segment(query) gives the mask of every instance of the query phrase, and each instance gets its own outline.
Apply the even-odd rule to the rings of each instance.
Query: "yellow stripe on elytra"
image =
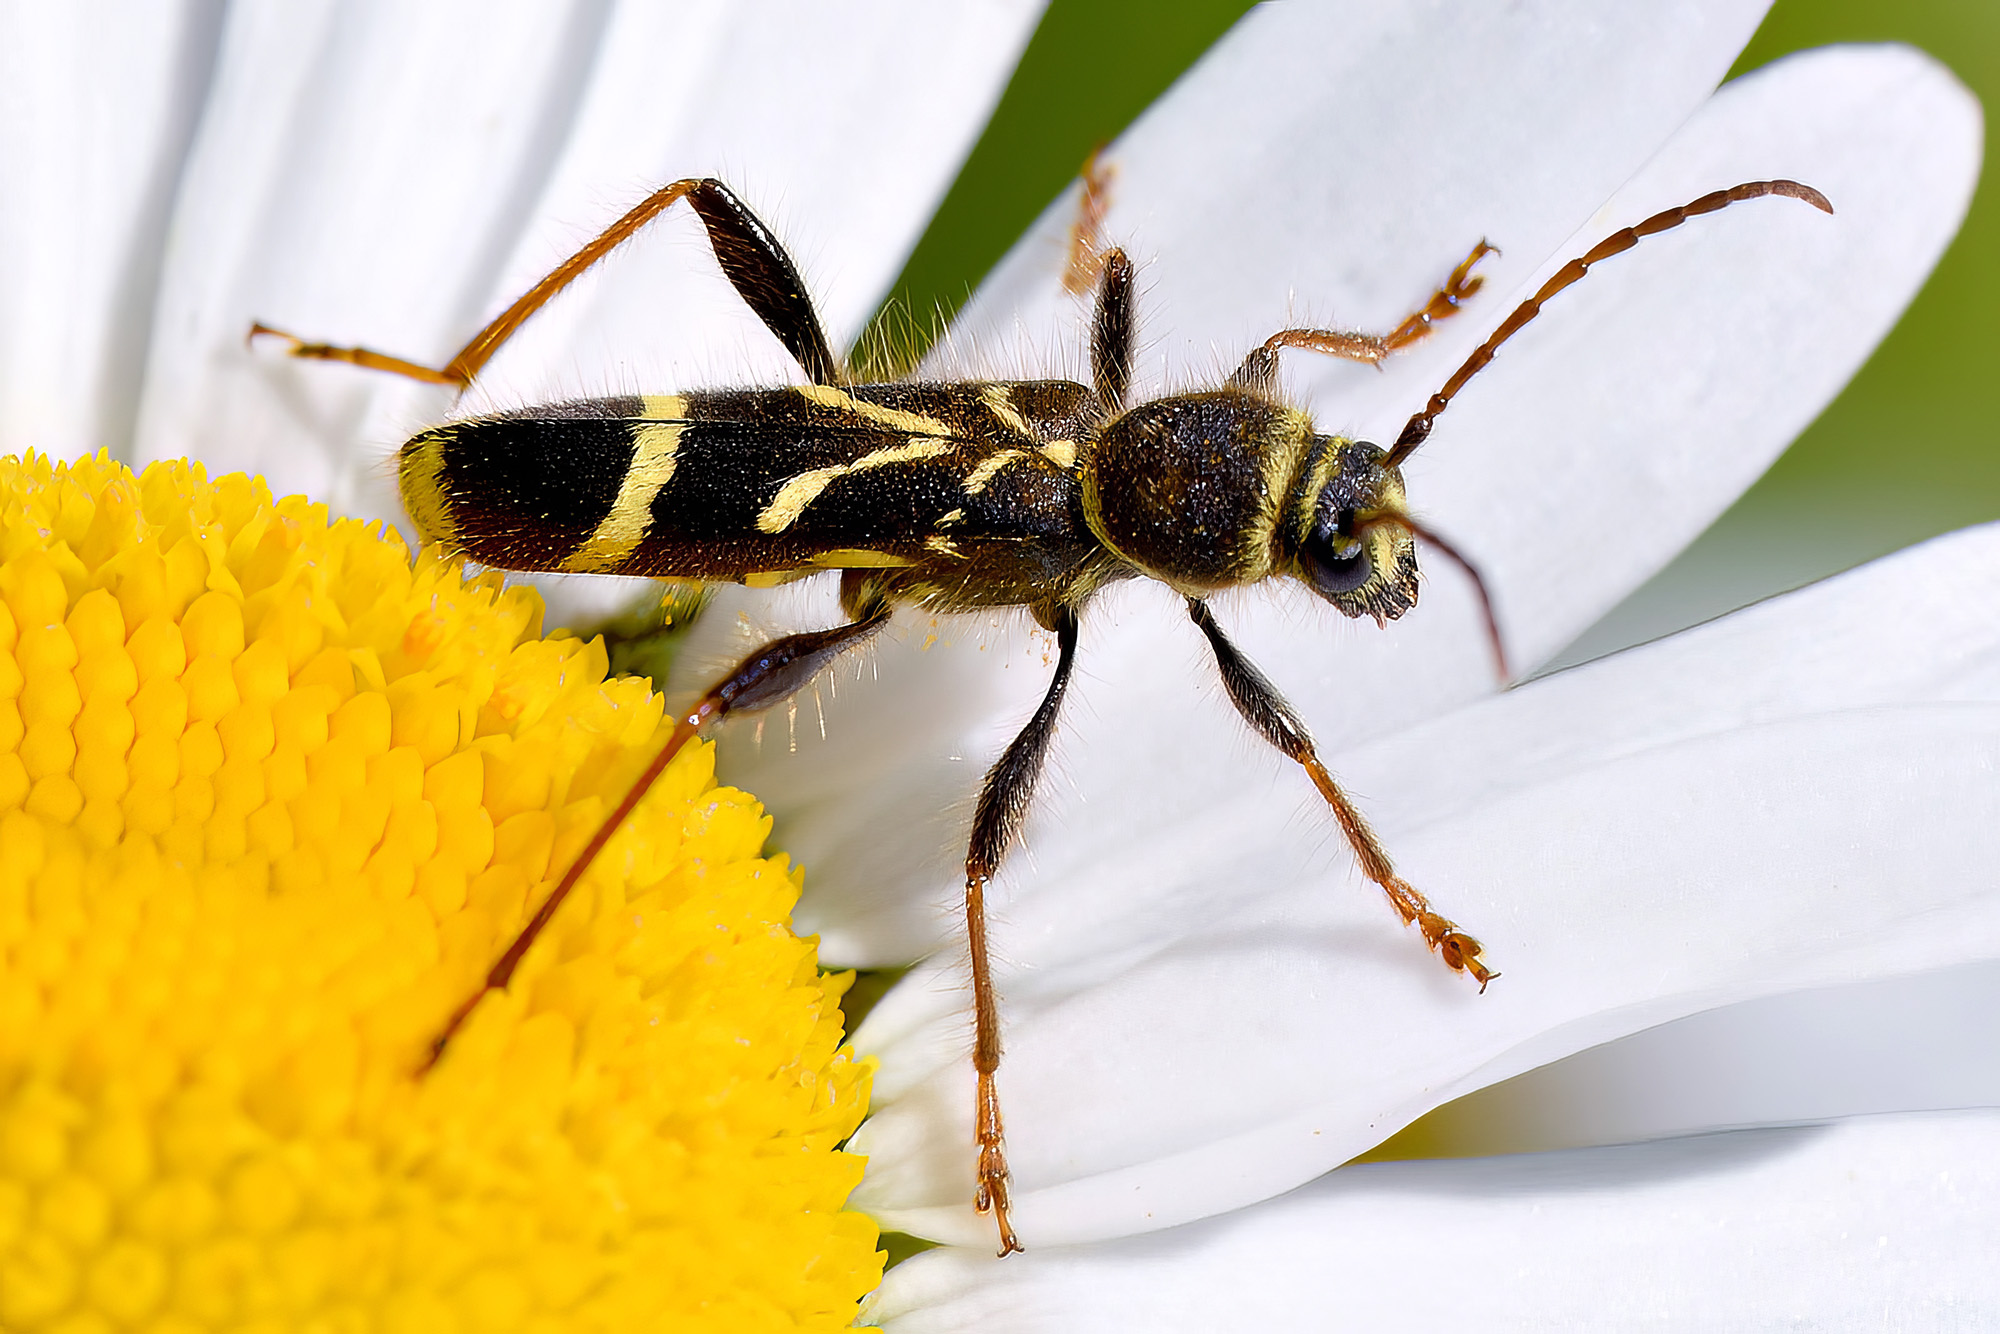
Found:
[[[837,387],[826,385],[795,386],[794,392],[816,405],[851,413],[867,423],[914,435],[927,436],[950,436],[953,430],[947,423],[935,418],[858,400]]]
[[[757,530],[769,535],[784,532],[826,488],[841,477],[899,463],[920,461],[950,452],[954,448],[950,441],[937,439],[917,439],[898,445],[875,450],[851,462],[807,471],[787,480],[757,518]]]
[[[1015,406],[1012,399],[1012,392],[1007,386],[996,383],[988,383],[980,388],[980,400],[998,421],[1009,430],[1025,438],[1034,439],[1036,434],[1026,419]]]
[[[999,423],[1013,433],[1031,440],[1037,438],[1037,432],[1014,405],[1011,388],[1002,384],[986,384],[980,390],[980,399]],[[1066,470],[1074,467],[1078,448],[1073,440],[1059,439],[1036,445],[1036,452],[1057,466]],[[969,476],[967,494],[977,494],[977,488],[973,488]],[[980,488],[992,477],[990,472],[980,479]],[[980,471],[976,470],[972,477],[980,477]]]
[[[647,534],[655,498],[676,473],[681,436],[686,426],[684,401],[674,396],[653,396],[644,401],[647,416],[666,418],[633,423],[632,432],[633,458],[610,509],[590,537],[560,564],[563,570],[573,572],[613,572],[633,553]]]
[[[963,484],[964,494],[968,497],[979,495],[1000,471],[1015,460],[1026,456],[1026,450],[1007,448],[996,452],[980,462],[965,478]]]

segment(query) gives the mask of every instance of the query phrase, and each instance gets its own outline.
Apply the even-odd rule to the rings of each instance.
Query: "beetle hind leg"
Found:
[[[434,1065],[486,992],[507,987],[524,957],[592,863],[673,760],[701,731],[731,714],[768,708],[792,698],[841,655],[873,636],[887,624],[893,607],[857,582],[853,596],[842,598],[854,620],[845,625],[782,636],[751,653],[675,720],[671,735],[607,816],[526,925],[489,970],[482,984],[451,1016],[432,1045],[426,1067]]]
[[[684,198],[703,222],[716,260],[736,293],[788,350],[814,384],[835,384],[841,372],[798,271],[776,236],[721,181],[691,177],[660,187],[561,263],[484,327],[440,369],[366,349],[311,342],[261,323],[253,324],[247,338],[269,336],[287,340],[291,357],[340,361],[421,381],[454,386],[462,391],[525,322],[564,289],[672,205]]]

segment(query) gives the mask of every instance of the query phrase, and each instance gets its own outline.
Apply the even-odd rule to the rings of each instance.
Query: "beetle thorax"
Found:
[[[1239,390],[1222,390],[1167,397],[1136,407],[1106,424],[1082,462],[1083,503],[1092,532],[1119,557],[1181,592],[1196,596],[1277,573],[1282,544],[1279,532],[1286,503],[1313,436],[1306,414]]]

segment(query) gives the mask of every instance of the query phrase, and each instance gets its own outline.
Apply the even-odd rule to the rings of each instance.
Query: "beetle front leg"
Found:
[[[1356,807],[1337,784],[1318,756],[1306,725],[1261,672],[1225,637],[1203,600],[1188,599],[1189,615],[1211,644],[1225,688],[1237,710],[1253,730],[1303,767],[1334,813],[1364,875],[1384,891],[1404,923],[1417,925],[1426,943],[1452,970],[1468,973],[1483,988],[1500,975],[1485,964],[1481,943],[1434,910],[1426,897],[1395,873],[1388,855]]]

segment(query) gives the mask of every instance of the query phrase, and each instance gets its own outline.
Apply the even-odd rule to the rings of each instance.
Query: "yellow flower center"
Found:
[[[836,1149],[864,1112],[869,1070],[840,1046],[839,980],[819,977],[813,945],[787,928],[799,877],[760,852],[769,822],[748,795],[713,785],[710,747],[690,746],[593,867],[504,994],[488,995],[434,1070],[421,1071],[428,1046],[664,737],[661,703],[640,680],[607,680],[600,644],[539,638],[539,599],[427,556],[413,567],[399,538],[293,497],[273,504],[262,481],[169,462],[135,475],[104,458],[71,464],[0,458],[0,1329],[305,1328],[343,1330],[842,1328],[880,1275],[873,1223],[842,1208],[862,1161]]]

